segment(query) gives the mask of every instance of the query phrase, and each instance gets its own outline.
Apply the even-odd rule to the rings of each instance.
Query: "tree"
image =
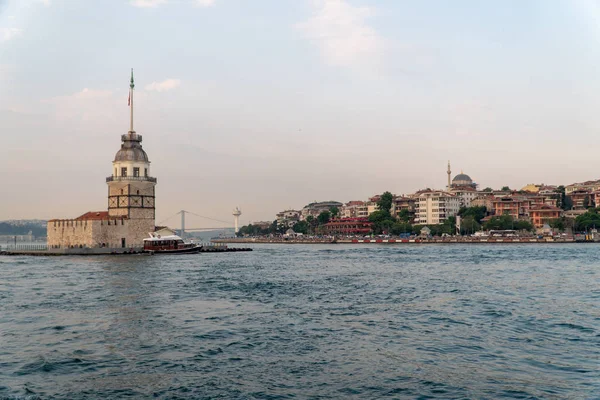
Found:
[[[468,215],[461,220],[461,228],[460,233],[463,234],[472,234],[481,229],[481,226],[474,216],[470,215]]]
[[[512,190],[507,186],[503,186],[501,189],[501,191],[505,192],[509,192]]]
[[[391,233],[395,235],[398,235],[407,233],[411,233],[413,229],[413,227],[410,223],[404,222],[397,222],[392,225],[391,229]]]
[[[486,206],[474,206],[472,207],[463,207],[459,210],[458,215],[464,219],[468,217],[473,217],[476,222],[480,224],[482,219],[486,216],[487,210]]]
[[[531,222],[530,222],[526,220],[519,220],[514,222],[514,228],[515,230],[532,231],[534,228]]]
[[[489,187],[487,187],[481,191],[485,192],[493,192],[493,189]]]
[[[295,223],[292,229],[297,233],[307,234],[309,229],[309,225],[307,221],[299,221]]]
[[[306,217],[306,221],[308,224],[309,228],[309,232],[310,232],[314,233],[316,226],[317,228],[318,223],[317,219],[314,216],[310,215]]]
[[[319,225],[324,225],[328,223],[330,221],[331,217],[331,213],[328,211],[322,211],[318,216],[317,218]]]
[[[399,212],[398,219],[401,221],[406,223],[410,222],[410,213],[408,209],[403,209]]]
[[[523,220],[515,220],[509,215],[502,215],[502,216],[490,218],[483,226],[484,229],[489,230],[526,230],[530,231],[533,230],[533,225],[529,221]]]
[[[377,202],[377,206],[379,211],[382,211],[387,213],[387,215],[391,215],[391,210],[393,203],[393,196],[388,190],[381,195],[379,200]]]
[[[587,195],[584,197],[583,204],[583,208],[587,209],[588,208],[590,207],[590,200],[589,195]]]
[[[600,227],[600,215],[597,208],[593,209],[590,209],[585,213],[576,217],[575,222],[575,229],[579,231],[587,231],[594,228]]]
[[[549,222],[549,226],[552,228],[557,230],[561,232],[565,231],[566,225],[564,216],[563,218],[559,218],[550,220]]]
[[[334,206],[330,208],[330,211],[332,218],[336,218],[339,214],[339,208]]]
[[[555,192],[559,194],[559,197],[557,202],[557,206],[562,209],[565,210],[570,210],[572,207],[572,199],[568,196],[566,194],[565,187],[561,185],[562,186],[558,186]]]
[[[271,225],[269,229],[271,233],[277,233],[279,230],[278,221],[276,220],[274,220]]]
[[[373,223],[373,228],[374,233],[378,234],[383,232],[387,228],[389,229],[394,222],[391,217],[388,213],[382,210],[377,210],[372,213],[368,216],[369,221]]]

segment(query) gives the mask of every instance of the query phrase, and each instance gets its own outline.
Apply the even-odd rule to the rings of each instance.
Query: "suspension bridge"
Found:
[[[158,226],[164,226],[165,223],[169,221],[173,221],[175,217],[180,216],[180,226],[179,224],[180,236],[184,239],[186,232],[218,231],[234,230],[236,228],[231,225],[231,221],[226,221],[210,217],[204,216],[190,211],[182,210],[155,224]],[[226,226],[210,227],[197,227],[191,228],[186,226],[186,215],[195,217],[210,221],[213,223],[227,224]],[[192,218],[195,220],[194,223],[197,223],[197,218]]]

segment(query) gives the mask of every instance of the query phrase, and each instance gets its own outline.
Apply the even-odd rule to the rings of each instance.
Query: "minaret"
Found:
[[[447,185],[447,190],[449,191],[451,187],[451,170],[450,161],[448,160],[447,177],[448,184]]]
[[[239,207],[236,207],[233,212],[234,220],[234,224],[235,234],[237,234],[239,230],[239,218],[242,213]]]
[[[147,236],[148,232],[154,231],[155,215],[155,186],[158,180],[150,176],[150,162],[141,144],[143,138],[134,131],[133,120],[133,103],[134,81],[132,68],[128,104],[130,108],[130,123],[129,132],[121,136],[121,149],[116,153],[113,163],[113,174],[106,179],[109,188],[108,203],[108,210],[110,218],[123,218],[130,221],[142,235],[140,240]],[[137,238],[137,233],[133,236]]]

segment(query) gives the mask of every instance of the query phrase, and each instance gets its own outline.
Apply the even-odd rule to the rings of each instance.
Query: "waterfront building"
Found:
[[[584,190],[590,192],[600,191],[600,180],[593,180],[591,181],[587,181],[579,183],[575,183],[567,186],[565,186],[565,195],[569,195],[576,191]]]
[[[460,208],[460,199],[456,196],[448,192],[442,191],[427,191],[421,193],[418,197],[416,202],[415,217],[415,224],[441,224],[448,218],[452,216],[456,216]]]
[[[471,201],[470,207],[486,207],[486,213],[489,215],[494,214],[494,204],[495,196],[488,194],[483,193],[479,193],[478,197],[477,197]]]
[[[323,202],[317,202],[311,203],[304,207],[301,211],[301,218],[304,220],[309,216],[317,217],[321,212],[326,211],[330,211],[334,207],[340,209],[344,204],[336,201],[325,201]]]
[[[348,235],[367,234],[371,232],[373,224],[366,218],[339,218],[332,220],[328,223],[324,225],[323,229],[326,234],[343,234]]]
[[[572,209],[586,209],[593,206],[593,202],[596,197],[592,193],[596,192],[589,189],[577,189],[579,190],[574,190],[570,192],[567,196],[571,199],[572,203]]]
[[[399,217],[402,210],[407,210],[409,215],[410,221],[414,219],[416,204],[416,199],[411,197],[403,196],[394,196],[392,210],[394,216]]]
[[[143,239],[148,237],[148,233],[155,231],[155,187],[158,180],[150,175],[150,162],[146,152],[141,148],[142,136],[136,133],[133,126],[133,104],[134,82],[132,70],[130,85],[129,101],[130,111],[130,128],[127,134],[121,136],[121,146],[112,163],[112,175],[105,179],[108,186],[108,211],[91,211],[73,219],[55,219],[48,221],[47,227],[48,237],[48,244],[49,248],[98,247],[125,248],[136,248],[143,247]]]
[[[479,196],[479,194],[476,189],[471,186],[452,186],[449,192],[459,198],[461,207],[470,207],[473,200]]]
[[[369,214],[368,211],[368,207],[367,202],[361,201],[351,201],[343,205],[340,209],[340,218],[367,218]]]
[[[528,184],[522,188],[521,187],[521,191],[525,191],[531,193],[538,193],[540,189],[541,185],[535,184],[531,183],[533,184]]]
[[[514,196],[510,195],[497,198],[493,200],[494,216],[510,215],[514,219],[524,218],[528,217],[529,213],[529,209],[531,208],[532,201],[524,196]]]
[[[288,209],[290,210],[285,210],[280,212],[276,214],[278,226],[293,227],[293,225],[300,221],[301,217],[301,212],[296,210]]]
[[[374,212],[379,210],[378,205],[379,200],[381,199],[381,195],[377,195],[370,197],[367,203],[367,215],[369,216],[374,213]],[[391,209],[392,213],[393,215],[393,209],[392,211]]]
[[[550,221],[561,217],[562,213],[562,209],[549,205],[543,204],[533,206],[529,211],[529,215],[533,224],[537,228],[542,228],[544,225],[549,223]]]
[[[272,222],[268,221],[257,221],[250,224],[257,227],[260,229],[265,230],[270,228],[272,224]]]

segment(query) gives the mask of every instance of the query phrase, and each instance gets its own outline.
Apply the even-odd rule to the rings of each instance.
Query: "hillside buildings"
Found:
[[[430,224],[435,225],[443,223],[447,219],[452,216],[456,216],[460,208],[460,198],[450,193],[442,191],[432,191],[422,193],[417,197],[414,224],[425,225]]]
[[[508,216],[517,221],[524,220],[530,222],[537,228],[545,227],[554,220],[561,218],[573,218],[584,213],[589,208],[600,204],[600,180],[588,181],[561,187],[551,185],[530,183],[519,190],[511,190],[506,187],[501,190],[486,189],[482,191],[469,175],[462,172],[452,178],[450,162],[448,163],[447,174],[447,186],[445,190],[426,188],[411,194],[394,195],[391,210],[393,216],[414,225],[436,225],[445,223],[449,218],[457,216],[462,207],[486,207],[484,222],[494,217]],[[335,207],[339,211],[338,215],[327,224],[326,232],[333,232],[362,234],[368,228],[369,218],[378,208],[379,194],[364,200],[353,200],[344,204],[335,201],[315,202],[292,214],[288,210],[277,215],[278,221],[286,221],[291,228],[296,222],[304,220],[309,216],[317,217],[322,211],[330,211]]]
[[[343,203],[335,201],[326,201],[322,202],[317,202],[311,203],[304,207],[301,211],[301,215],[304,220],[309,216],[317,217],[321,212],[326,211],[330,211],[333,207],[340,209],[343,205]]]

